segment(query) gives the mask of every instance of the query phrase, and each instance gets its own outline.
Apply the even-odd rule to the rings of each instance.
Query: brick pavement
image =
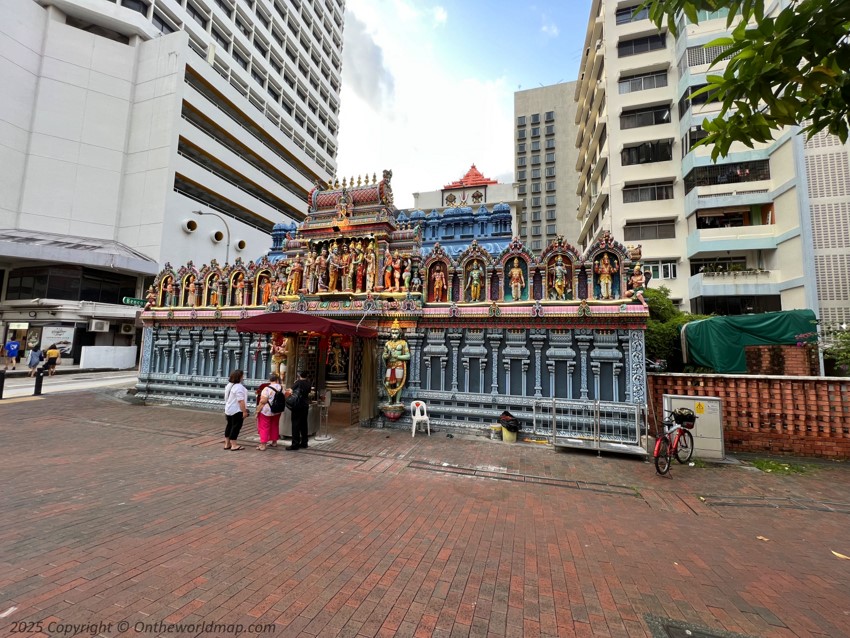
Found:
[[[332,441],[295,453],[279,450],[228,452],[220,450],[223,416],[177,408],[130,406],[103,392],[0,402],[0,427],[7,451],[0,470],[3,488],[0,528],[0,613],[17,606],[0,624],[8,634],[22,622],[41,622],[44,631],[22,635],[65,635],[53,623],[113,623],[101,636],[118,636],[117,622],[131,623],[124,635],[228,635],[226,631],[167,632],[163,623],[267,624],[262,636],[651,636],[647,614],[697,626],[755,636],[850,636],[850,563],[830,553],[850,554],[850,467],[836,464],[803,476],[779,477],[734,467],[705,469],[675,466],[672,479],[656,477],[652,465],[630,459],[561,452],[529,444],[506,444],[441,433],[413,438],[402,430],[334,428]],[[252,419],[243,431],[246,445],[255,428]]]

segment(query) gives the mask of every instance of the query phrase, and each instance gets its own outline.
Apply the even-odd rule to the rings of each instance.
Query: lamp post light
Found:
[[[218,213],[213,211],[208,211],[196,210],[192,212],[199,215],[212,215],[218,217],[224,224],[227,233],[226,254],[225,264],[229,263],[229,253],[231,242],[231,234],[229,226],[225,217]]]

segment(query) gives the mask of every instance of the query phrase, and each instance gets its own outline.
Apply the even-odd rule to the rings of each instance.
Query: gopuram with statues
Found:
[[[229,264],[165,266],[149,290],[142,318],[145,326],[137,397],[145,401],[220,406],[229,372],[240,367],[251,390],[277,371],[291,385],[297,370],[307,370],[315,386],[314,404],[347,402],[350,425],[411,427],[410,404],[413,399],[425,401],[432,426],[485,431],[507,410],[520,420],[526,433],[569,447],[639,446],[646,402],[644,337],[648,311],[642,295],[646,280],[639,262],[640,248],[627,248],[605,234],[582,254],[561,237],[536,253],[510,234],[510,212],[504,203],[487,202],[479,195],[473,206],[455,195],[442,211],[400,211],[394,206],[390,172],[313,187],[303,222],[275,225],[268,254],[247,263],[240,258]]]

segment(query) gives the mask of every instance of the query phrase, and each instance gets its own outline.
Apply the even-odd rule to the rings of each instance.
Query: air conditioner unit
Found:
[[[135,326],[132,324],[121,324],[119,331],[121,335],[133,335],[135,332]]]
[[[94,319],[89,321],[88,328],[88,332],[109,332],[110,324],[108,321],[102,320],[98,320]]]

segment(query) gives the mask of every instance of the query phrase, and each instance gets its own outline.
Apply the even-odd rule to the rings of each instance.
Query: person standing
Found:
[[[277,441],[280,437],[279,432],[279,422],[281,414],[272,412],[271,403],[276,392],[282,392],[283,390],[279,382],[280,380],[278,373],[272,372],[269,376],[269,383],[262,391],[259,399],[257,416],[258,432],[260,439],[260,443],[257,447],[258,450],[264,451],[267,445],[271,447],[276,447]]]
[[[27,363],[29,370],[29,376],[34,377],[36,373],[37,365],[45,358],[39,344],[35,344],[29,353]]]
[[[241,445],[235,444],[245,419],[249,414],[247,406],[247,390],[242,383],[244,374],[240,368],[230,374],[228,383],[225,389],[225,414],[226,418],[225,439],[224,450],[236,451],[244,449]]]
[[[302,370],[298,372],[298,378],[290,389],[286,391],[286,396],[288,397],[297,392],[299,399],[295,407],[291,407],[292,435],[292,444],[285,449],[289,451],[308,448],[308,425],[309,397],[312,387],[307,372]]]
[[[18,341],[12,338],[11,337],[4,347],[5,355],[7,359],[4,369],[8,369],[10,364],[14,370],[17,362],[17,358],[19,353],[20,345]]]
[[[49,372],[49,376],[54,376],[55,372],[56,365],[57,365],[61,354],[55,343],[49,347],[46,353],[47,360],[46,365]]]

